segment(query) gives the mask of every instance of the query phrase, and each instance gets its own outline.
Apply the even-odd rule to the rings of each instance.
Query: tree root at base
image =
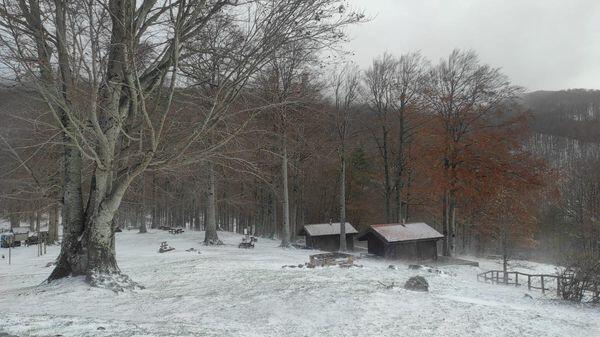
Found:
[[[224,244],[221,240],[217,238],[218,239],[212,239],[204,241],[204,245],[224,245]]]
[[[91,286],[101,288],[107,289],[111,290],[115,292],[123,292],[127,290],[145,289],[145,287],[134,281],[128,276],[119,272],[109,273],[101,273],[91,272],[86,276],[86,280]]]

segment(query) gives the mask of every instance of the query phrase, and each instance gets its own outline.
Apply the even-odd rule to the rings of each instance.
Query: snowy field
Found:
[[[220,236],[227,245],[220,247],[204,247],[201,243],[203,232],[189,232],[176,236],[161,232],[142,235],[131,232],[117,233],[117,246],[119,265],[124,272],[143,285],[146,289],[120,293],[88,287],[79,279],[70,279],[48,285],[40,285],[52,269],[45,266],[58,254],[58,247],[50,247],[47,255],[36,258],[36,247],[21,247],[13,249],[13,264],[9,266],[6,259],[0,260],[0,336],[222,336],[566,336],[600,336],[600,308],[565,303],[536,291],[527,292],[527,288],[477,283],[476,274],[484,270],[501,268],[496,261],[480,260],[481,267],[457,266],[440,267],[447,275],[410,270],[407,265],[396,263],[397,269],[389,269],[390,261],[362,259],[357,262],[365,267],[346,269],[331,267],[311,269],[288,268],[282,269],[282,265],[303,264],[314,251],[277,248],[278,241],[260,239],[255,249],[244,250],[236,248],[241,236],[221,232]],[[403,284],[409,277],[418,274],[425,276],[430,285],[430,293],[411,292],[400,288],[386,289],[377,282]],[[516,269],[526,272],[554,272],[551,266],[521,262]],[[160,242],[165,240],[177,250],[162,254],[157,253]],[[193,247],[202,253],[184,251]],[[7,255],[8,249],[0,249],[0,254]],[[525,293],[531,294],[533,298],[524,297]]]

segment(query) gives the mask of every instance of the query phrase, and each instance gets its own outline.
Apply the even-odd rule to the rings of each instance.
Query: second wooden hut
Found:
[[[437,252],[437,241],[443,239],[443,235],[425,223],[409,223],[403,224],[397,223],[395,224],[383,224],[373,225],[365,232],[358,237],[358,241],[368,241],[368,253],[392,259],[425,260],[436,260],[438,255]]]
[[[340,223],[325,223],[323,224],[311,224],[305,225],[299,234],[305,236],[306,240],[306,247],[309,248],[318,249],[326,251],[338,251],[340,244]],[[347,247],[348,250],[353,250],[354,244],[354,239],[358,232],[351,224],[346,222],[345,227]]]

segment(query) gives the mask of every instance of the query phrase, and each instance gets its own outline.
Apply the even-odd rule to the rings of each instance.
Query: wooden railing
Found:
[[[490,270],[477,275],[478,282],[479,281],[495,283],[519,286],[526,284],[529,290],[534,289],[541,290],[543,294],[547,291],[555,290],[557,294],[560,298],[562,286],[565,282],[570,280],[569,277],[547,274],[530,274],[514,271]],[[552,285],[556,289],[550,288]]]
[[[529,274],[515,271],[490,270],[477,275],[478,281],[488,282],[500,284],[520,286],[527,284],[529,290],[534,289],[541,290],[543,294],[547,291],[556,291],[556,296],[560,298],[564,291],[569,292],[570,285],[572,285],[574,280],[574,275]],[[582,291],[588,294],[591,301],[595,303],[600,303],[600,289],[596,283],[587,285]]]

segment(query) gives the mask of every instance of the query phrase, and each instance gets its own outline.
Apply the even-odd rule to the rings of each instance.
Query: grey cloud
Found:
[[[352,7],[363,9],[371,21],[349,29],[349,33],[352,38],[348,48],[355,52],[354,61],[364,67],[369,65],[372,58],[386,51],[397,54],[418,50],[434,62],[447,55],[455,48],[476,50],[483,62],[502,68],[504,73],[516,84],[524,86],[528,90],[552,90],[568,88],[587,88],[600,89],[600,1],[595,0],[374,0],[351,0]]]

